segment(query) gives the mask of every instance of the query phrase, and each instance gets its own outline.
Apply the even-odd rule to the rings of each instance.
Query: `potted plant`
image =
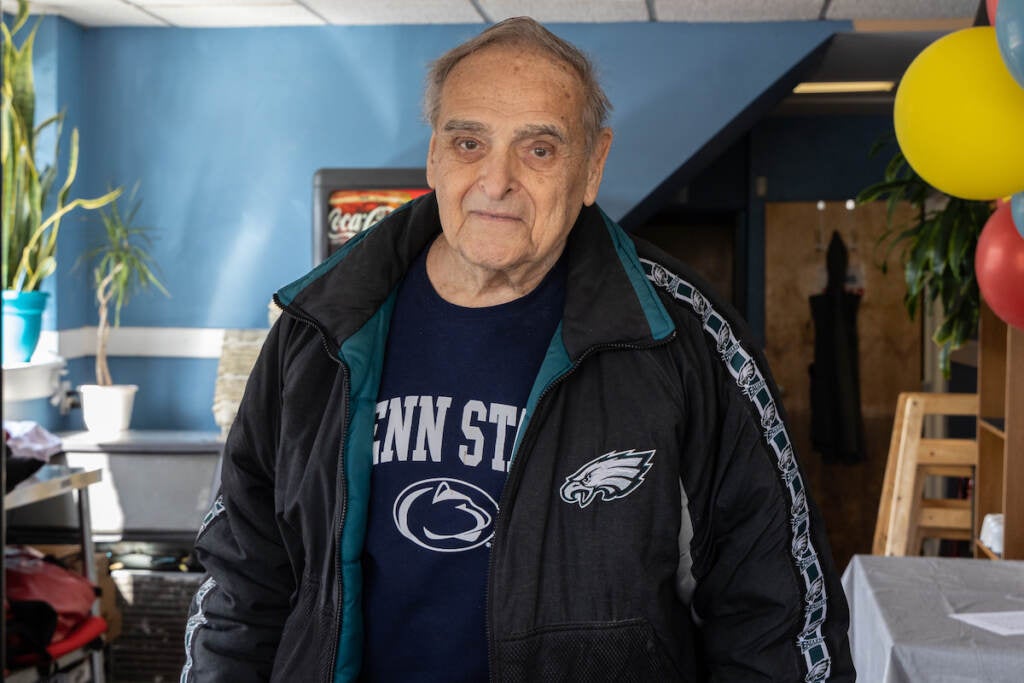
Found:
[[[96,209],[110,202],[121,192],[117,189],[95,199],[68,199],[77,172],[79,143],[78,129],[72,129],[66,176],[55,197],[52,192],[55,186],[64,112],[57,113],[35,126],[35,93],[32,62],[34,40],[39,23],[35,24],[18,48],[14,39],[26,25],[28,18],[27,0],[20,0],[12,31],[3,23],[2,141],[3,186],[2,191],[2,223],[3,357],[5,362],[24,362],[30,359],[38,341],[41,318],[48,294],[39,290],[44,279],[56,271],[57,238],[62,219],[75,208]],[[36,142],[42,130],[55,125],[57,132],[52,164],[40,168],[37,164]]]
[[[93,264],[92,277],[98,311],[97,342],[95,365],[96,384],[79,386],[83,409],[83,418],[90,432],[115,433],[128,429],[137,385],[113,385],[107,358],[107,348],[111,327],[119,326],[122,307],[133,294],[152,285],[166,296],[170,296],[154,272],[155,266],[148,252],[151,245],[150,228],[135,225],[135,219],[142,200],[136,200],[137,184],[129,197],[130,208],[127,214],[123,214],[116,199],[110,204],[109,209],[100,209],[99,213],[104,231],[101,244],[83,257]],[[113,304],[113,319],[109,314]]]
[[[977,333],[980,298],[974,267],[974,256],[978,238],[993,209],[988,202],[961,199],[944,194],[927,183],[911,167],[898,148],[886,167],[883,180],[864,189],[857,197],[857,203],[885,199],[888,209],[888,225],[878,244],[888,244],[881,267],[886,272],[888,258],[894,249],[901,246],[900,257],[907,288],[903,302],[912,320],[923,298],[929,306],[938,300],[941,305],[943,319],[932,334],[932,340],[940,347],[939,364],[944,377],[950,377],[950,354]],[[904,200],[915,208],[916,219],[911,225],[893,225],[895,207]],[[892,143],[890,138],[875,144],[872,155]]]

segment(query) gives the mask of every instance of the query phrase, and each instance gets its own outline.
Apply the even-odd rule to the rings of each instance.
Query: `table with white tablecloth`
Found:
[[[850,640],[859,681],[874,683],[1024,682],[1024,635],[1000,635],[951,617],[954,613],[1024,612],[1024,561],[997,561],[951,558],[854,556],[843,575],[843,584],[851,610]]]

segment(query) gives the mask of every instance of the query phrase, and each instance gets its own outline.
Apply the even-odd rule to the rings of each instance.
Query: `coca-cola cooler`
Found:
[[[317,170],[314,177],[313,214],[313,265],[321,263],[351,238],[370,227],[396,208],[430,191],[427,185],[425,168],[353,169],[330,168]]]

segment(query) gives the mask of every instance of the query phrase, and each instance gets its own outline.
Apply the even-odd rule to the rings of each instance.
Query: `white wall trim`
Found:
[[[119,327],[111,330],[108,345],[108,355],[128,357],[219,358],[225,330],[221,328],[132,327]],[[94,356],[96,351],[96,326],[89,326],[73,329],[42,332],[40,347],[51,351],[66,359],[71,359]]]

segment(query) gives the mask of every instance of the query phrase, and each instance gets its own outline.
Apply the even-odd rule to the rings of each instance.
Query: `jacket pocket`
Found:
[[[497,642],[497,679],[503,681],[608,681],[645,683],[651,681],[678,681],[682,679],[667,657],[651,625],[643,618],[622,621],[566,624],[546,627],[508,637]]]
[[[318,591],[317,581],[304,574],[290,613],[285,622],[277,650],[272,681],[278,682],[305,681],[317,681],[316,670],[318,658],[310,654],[318,651],[317,645],[323,648],[324,637],[323,620],[318,617],[316,607]]]

